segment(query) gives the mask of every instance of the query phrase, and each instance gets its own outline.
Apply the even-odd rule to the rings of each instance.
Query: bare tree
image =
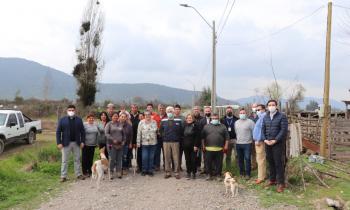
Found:
[[[298,103],[302,101],[304,98],[304,94],[306,90],[301,83],[297,84],[293,87],[291,92],[289,96],[288,95],[288,100],[289,108],[291,112],[295,112],[299,110],[299,108]]]
[[[77,95],[79,96],[79,100],[83,106],[87,106],[92,105],[95,101],[95,97],[97,90],[97,85],[98,77],[101,73],[104,65],[101,55],[102,45],[101,46],[102,35],[104,24],[104,15],[100,7],[100,2],[97,0],[89,0],[89,1],[83,15],[83,18],[80,29],[80,46],[76,50],[77,55],[78,63],[74,68],[73,73],[74,77],[77,79],[78,85]]]
[[[272,83],[266,87],[264,88],[263,95],[264,95],[270,99],[273,99],[279,101],[282,99],[283,94],[281,90],[283,89],[278,84],[278,83],[274,82]]]

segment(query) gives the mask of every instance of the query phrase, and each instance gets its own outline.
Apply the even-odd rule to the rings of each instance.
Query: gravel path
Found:
[[[51,209],[57,210],[82,209],[147,209],[153,210],[176,209],[243,209],[265,209],[259,206],[258,198],[253,192],[240,188],[238,196],[233,198],[224,195],[225,190],[222,182],[214,181],[206,181],[204,177],[200,177],[195,180],[188,180],[183,177],[178,181],[173,177],[166,179],[163,178],[164,172],[157,172],[154,177],[136,175],[130,174],[121,179],[115,179],[111,181],[105,180],[101,181],[101,186],[98,191],[94,182],[90,185],[90,180],[79,181],[71,184],[65,191],[61,192],[58,196],[43,204],[40,208],[44,210]]]

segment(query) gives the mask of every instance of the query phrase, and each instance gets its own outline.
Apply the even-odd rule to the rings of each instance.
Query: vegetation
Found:
[[[31,209],[33,208],[58,190],[60,190],[62,186],[67,186],[59,184],[60,164],[60,159],[61,155],[54,144],[52,144],[53,136],[43,135],[38,135],[39,141],[42,141],[41,147],[35,147],[13,155],[6,159],[0,161],[0,209],[5,209],[16,206],[22,209]],[[70,162],[68,167],[72,168],[72,162]]]
[[[103,64],[101,56],[101,52],[102,48],[101,43],[104,21],[104,16],[100,9],[100,4],[98,0],[90,0],[88,4],[84,13],[83,18],[80,29],[80,47],[76,51],[77,55],[78,63],[74,68],[73,75],[76,79],[79,85],[77,90],[77,94],[80,102],[84,107],[92,105],[95,101],[95,97],[97,90],[97,79],[99,74],[102,70]]]
[[[312,99],[306,107],[306,110],[309,111],[316,111],[314,110],[319,109],[319,104],[315,101],[313,100]]]
[[[283,193],[276,193],[276,187],[267,188],[263,185],[256,185],[254,179],[247,181],[239,179],[239,183],[246,188],[257,191],[262,205],[268,207],[282,205],[292,205],[297,207],[300,209],[326,209],[327,207],[325,200],[326,197],[342,201],[350,208],[350,203],[345,203],[350,200],[350,176],[344,172],[332,168],[337,164],[332,161],[326,161],[325,164],[309,163],[306,156],[302,156],[297,158],[289,159],[287,166],[288,186]],[[310,165],[320,176],[325,183],[331,187],[329,188],[323,186],[310,169],[306,167],[306,163]],[[236,164],[229,169],[236,177],[239,173],[239,170]],[[256,177],[257,172],[256,170],[252,172],[252,177]],[[327,173],[331,173],[337,177],[330,176],[322,173]],[[305,192],[304,189],[303,178],[304,176],[305,186]],[[348,165],[346,170],[350,170],[350,165]],[[303,168],[303,175],[301,173],[301,168]]]
[[[211,103],[211,91],[210,87],[204,87],[197,101],[196,102],[197,105],[202,106],[209,106]]]

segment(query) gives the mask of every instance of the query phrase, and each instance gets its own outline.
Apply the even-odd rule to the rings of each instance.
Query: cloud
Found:
[[[131,83],[152,82],[182,88],[198,90],[211,84],[211,48],[212,36],[210,28],[191,8],[180,7],[178,3],[187,3],[196,7],[210,22],[215,19],[217,26],[227,0],[213,1],[208,0],[198,1],[193,0],[181,1],[160,0],[138,1],[124,1],[100,0],[106,15],[105,31],[103,37],[103,51],[105,67],[100,81],[111,83]],[[271,48],[273,64],[278,80],[281,84],[290,84],[296,77],[307,88],[307,95],[321,97],[323,92],[324,59],[325,51],[326,7],[312,16],[280,33],[255,43],[232,46],[224,44],[239,43],[263,37],[280,29],[311,13],[321,6],[327,4],[325,0],[304,1],[284,0],[237,0],[223,32],[219,38],[217,49],[217,90],[219,95],[231,99],[253,95],[254,89],[265,86],[271,82],[270,50]],[[79,26],[86,0],[69,1],[65,0],[37,1],[12,0],[2,2],[0,9],[0,17],[2,28],[7,30],[0,35],[0,56],[9,57],[24,57],[61,70],[70,74],[76,61],[74,50],[79,40]],[[341,100],[348,97],[348,84],[346,80],[350,75],[348,70],[350,51],[350,46],[333,42],[332,49],[331,97]],[[333,39],[350,43],[350,39],[343,26],[348,17],[345,11],[334,7],[334,18]],[[334,0],[335,3],[350,7],[348,0]]]

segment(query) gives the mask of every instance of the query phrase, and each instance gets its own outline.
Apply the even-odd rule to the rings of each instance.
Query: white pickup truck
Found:
[[[4,150],[5,145],[9,144],[13,142],[21,140],[25,140],[28,144],[32,144],[36,138],[36,133],[41,133],[42,129],[40,120],[34,121],[22,114],[22,112],[17,110],[0,110],[0,155]]]

